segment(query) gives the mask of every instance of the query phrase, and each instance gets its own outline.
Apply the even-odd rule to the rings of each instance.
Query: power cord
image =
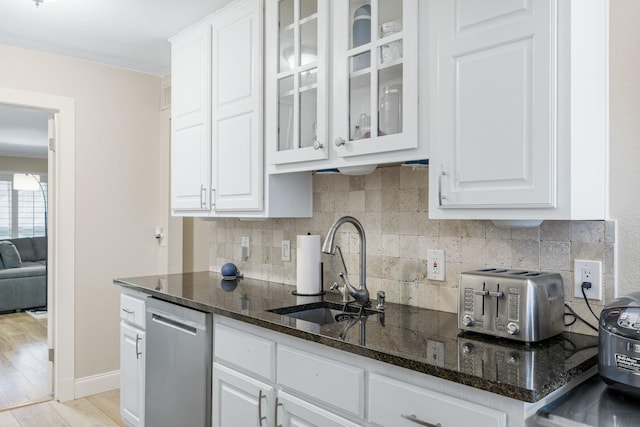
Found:
[[[569,313],[565,313],[565,316],[572,316],[574,317],[573,321],[569,322],[570,323],[565,323],[565,326],[570,326],[575,324],[576,320],[579,320],[598,333],[598,329],[592,325],[576,313],[569,305],[565,303],[565,307],[569,310]],[[595,313],[591,307],[585,292],[586,289],[590,289],[592,286],[592,282],[583,282],[581,285],[581,291],[584,299],[591,313],[596,319],[599,324],[599,317]]]
[[[566,303],[565,304],[565,308],[570,311],[568,312],[570,313],[565,313],[565,316],[573,316],[574,320],[568,324],[565,324],[565,326],[569,326],[575,324],[576,320],[577,319],[581,321],[589,327],[598,333],[598,329],[594,326],[592,325],[580,316]]]
[[[581,285],[581,289],[583,297],[587,305],[587,306],[592,314],[596,319],[599,323],[600,320],[591,307],[585,292],[585,289],[590,289],[592,286],[591,282],[583,282]]]

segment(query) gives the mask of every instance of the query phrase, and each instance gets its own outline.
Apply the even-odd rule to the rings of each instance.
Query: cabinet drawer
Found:
[[[142,295],[138,296],[138,293],[126,292],[123,290],[121,294],[120,303],[120,318],[125,321],[144,330],[145,328],[145,301],[146,297]]]
[[[364,370],[313,354],[280,345],[278,349],[277,365],[278,377],[278,384],[293,392],[298,392],[314,400],[325,403],[359,417],[364,417]]]
[[[430,425],[448,427],[471,425],[478,427],[506,427],[506,413],[428,390],[409,384],[375,374],[371,374],[369,382],[369,421],[380,426],[398,426],[415,427],[419,425]]]
[[[220,323],[216,323],[214,334],[214,353],[216,360],[250,374],[254,374],[270,382],[275,382],[275,360],[276,346],[275,342],[260,337],[246,332]]]

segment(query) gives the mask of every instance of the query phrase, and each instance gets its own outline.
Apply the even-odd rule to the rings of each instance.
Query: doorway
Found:
[[[0,314],[0,410],[50,399],[53,393],[52,377],[48,360],[49,314],[47,304],[48,285],[47,280],[47,210],[49,121],[55,119],[49,111],[0,105]]]
[[[13,107],[44,112],[49,115],[48,126],[48,146],[47,175],[48,179],[47,248],[47,304],[48,342],[47,349],[52,397],[57,400],[66,401],[74,399],[74,277],[75,203],[74,180],[74,128],[75,106],[72,98],[5,88],[0,88],[0,104]]]

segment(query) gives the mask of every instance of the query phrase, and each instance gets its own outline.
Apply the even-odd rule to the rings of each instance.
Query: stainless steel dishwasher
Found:
[[[211,380],[212,358],[212,314],[202,312],[149,297],[146,310],[147,340],[146,346],[145,417],[147,426],[178,427],[188,426],[192,427],[200,426],[207,427],[211,426]]]

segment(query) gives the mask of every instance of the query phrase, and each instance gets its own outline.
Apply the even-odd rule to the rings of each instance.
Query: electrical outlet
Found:
[[[282,240],[282,261],[286,262],[290,262],[291,261],[290,254],[290,240]]]
[[[427,340],[427,363],[437,366],[441,367],[445,367],[445,344],[441,342],[431,340]]]
[[[446,281],[446,259],[444,250],[440,250],[428,249],[427,252],[427,277],[429,280],[440,281]]]
[[[582,299],[582,284],[586,282],[591,283],[591,288],[585,289],[585,293],[588,299],[595,300],[602,300],[602,278],[601,261],[574,260],[574,296]]]
[[[250,240],[249,236],[242,236],[241,239],[241,258],[244,260],[250,257],[250,253],[249,249],[250,245]]]

